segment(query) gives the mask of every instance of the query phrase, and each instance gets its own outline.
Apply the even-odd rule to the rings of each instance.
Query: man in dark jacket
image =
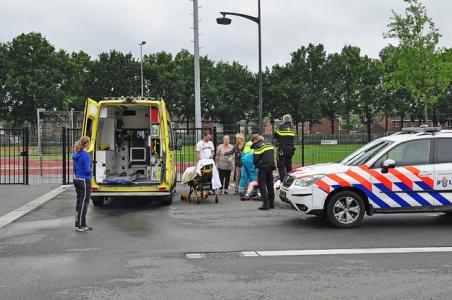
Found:
[[[283,124],[279,126],[278,130],[275,131],[274,136],[278,150],[277,165],[280,179],[284,180],[286,174],[292,170],[292,158],[295,152],[294,142],[295,132],[292,125],[292,117],[288,114],[283,116],[282,120]]]
[[[251,138],[252,144],[251,148],[254,149],[254,163],[258,171],[258,184],[263,204],[259,209],[266,210],[275,208],[274,200],[275,196],[273,185],[273,179],[272,172],[275,167],[274,162],[274,146],[270,144],[265,143],[263,136],[255,134]]]

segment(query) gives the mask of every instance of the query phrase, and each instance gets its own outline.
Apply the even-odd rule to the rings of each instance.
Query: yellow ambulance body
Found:
[[[102,206],[107,197],[116,197],[139,196],[154,197],[165,204],[171,204],[176,184],[176,169],[173,138],[170,117],[163,99],[135,98],[129,97],[127,98],[109,98],[99,101],[88,99],[85,106],[83,128],[82,135],[91,137],[91,145],[88,151],[91,156],[93,173],[91,198],[95,206]]]

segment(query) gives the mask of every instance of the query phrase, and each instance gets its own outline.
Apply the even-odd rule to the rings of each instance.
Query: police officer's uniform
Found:
[[[275,195],[273,185],[273,176],[272,172],[275,167],[274,162],[274,146],[266,143],[261,140],[253,143],[252,147],[254,150],[254,163],[258,171],[258,183],[259,189],[263,203],[262,207],[258,208],[265,210],[275,207],[274,201]]]
[[[285,175],[292,170],[292,158],[294,154],[295,150],[294,143],[295,132],[292,126],[291,122],[286,122],[279,126],[278,130],[275,131],[274,136],[278,150],[277,164],[279,175],[281,180],[284,180]]]

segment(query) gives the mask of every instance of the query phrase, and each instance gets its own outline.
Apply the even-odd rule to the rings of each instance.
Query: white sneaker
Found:
[[[93,228],[86,226],[84,227],[80,227],[76,228],[76,231],[83,232],[88,231],[92,231],[93,229]]]

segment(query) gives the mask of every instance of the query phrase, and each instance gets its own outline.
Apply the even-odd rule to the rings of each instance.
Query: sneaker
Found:
[[[77,231],[82,232],[88,231],[92,231],[93,229],[92,227],[84,226],[76,228]]]
[[[265,206],[261,206],[260,208],[259,206],[259,210],[269,210],[269,207]]]

